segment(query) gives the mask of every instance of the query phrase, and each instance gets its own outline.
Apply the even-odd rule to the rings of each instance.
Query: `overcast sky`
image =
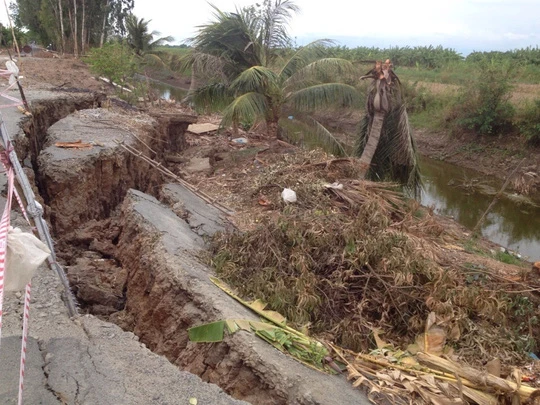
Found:
[[[438,45],[453,48],[465,54],[475,50],[506,50],[540,45],[540,0],[388,0],[379,2],[356,0],[295,0],[301,11],[293,18],[290,28],[291,35],[300,46],[314,39],[325,38],[336,39],[340,44],[352,47],[361,45],[383,47],[393,46]],[[210,22],[212,17],[211,3],[223,11],[234,11],[236,7],[254,4],[257,0],[213,0],[209,2],[202,0],[135,0],[134,13],[139,17],[152,20],[150,28],[159,31],[164,35],[172,35],[179,42],[195,34],[198,26]]]

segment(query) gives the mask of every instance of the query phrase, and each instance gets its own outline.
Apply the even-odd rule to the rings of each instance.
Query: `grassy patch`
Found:
[[[496,260],[508,264],[517,265],[521,265],[522,261],[510,253],[506,252],[498,251],[495,255]]]
[[[189,53],[190,49],[185,47],[173,46],[161,46],[156,48],[158,49],[156,50],[163,52],[167,52],[174,55],[183,56]]]

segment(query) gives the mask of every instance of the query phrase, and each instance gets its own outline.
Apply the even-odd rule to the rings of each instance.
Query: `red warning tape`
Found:
[[[0,159],[6,171],[8,182],[8,193],[5,207],[0,224],[0,344],[1,342],[3,303],[6,260],[7,244],[7,236],[10,223],[10,215],[12,203],[12,196],[15,195],[24,216],[28,223],[30,223],[28,219],[26,211],[18,194],[14,186],[14,173],[8,157],[8,152],[4,152],[0,154]],[[18,393],[18,405],[23,405],[23,392],[28,334],[28,326],[30,305],[31,293],[31,283],[28,283],[25,289],[22,338],[20,364],[19,386]]]
[[[13,191],[13,185],[14,179],[13,170],[10,164],[2,159],[2,163],[6,169],[8,180],[8,193],[6,203],[0,224],[0,344],[1,342],[3,307],[4,289],[5,266],[6,260],[7,236],[10,220],[11,203]]]
[[[24,312],[23,317],[23,333],[21,349],[20,368],[19,384],[18,401],[18,405],[22,405],[23,401],[22,397],[23,393],[24,379],[26,358],[26,354],[28,333],[28,326],[30,305],[31,289],[31,283],[26,284],[25,293]]]

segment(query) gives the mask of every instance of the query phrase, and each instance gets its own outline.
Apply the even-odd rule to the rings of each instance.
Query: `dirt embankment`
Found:
[[[26,133],[30,141],[26,146],[37,145],[28,151],[36,165],[36,177],[57,242],[58,256],[65,266],[75,294],[83,309],[113,321],[138,335],[142,342],[157,353],[164,355],[174,364],[220,386],[230,394],[263,405],[294,403],[308,404],[329,403],[333,397],[340,403],[365,404],[364,396],[352,388],[342,377],[331,380],[321,373],[308,369],[251,335],[238,334],[218,345],[196,345],[189,342],[186,330],[203,322],[224,319],[244,319],[252,315],[213,286],[207,277],[213,272],[197,260],[196,253],[201,253],[205,244],[199,233],[208,227],[194,224],[195,216],[202,220],[209,216],[200,210],[201,204],[179,216],[151,196],[161,197],[162,174],[143,160],[127,152],[121,145],[134,147],[146,156],[162,163],[166,154],[182,151],[187,145],[184,136],[185,127],[195,118],[179,114],[158,114],[154,116],[113,107],[84,109],[63,117],[63,108],[35,109],[34,127]],[[85,147],[70,150],[61,148],[55,143],[80,141]],[[185,198],[173,205],[179,213],[188,202]],[[192,179],[205,177],[203,173],[197,171]],[[57,116],[47,118],[40,115],[58,112]],[[191,221],[189,226],[182,218]]]
[[[331,396],[336,403],[362,403],[363,397],[344,399],[351,388],[341,379],[333,379],[305,369],[259,341],[236,335],[225,343],[212,345],[195,345],[188,342],[186,329],[202,322],[231,317],[249,316],[241,309],[233,309],[230,301],[222,297],[205,295],[212,287],[208,282],[209,269],[194,260],[194,251],[202,250],[203,242],[191,228],[199,232],[199,225],[187,225],[182,219],[193,220],[193,212],[176,202],[171,210],[152,197],[162,198],[163,177],[155,169],[124,151],[114,140],[131,145],[153,159],[163,161],[172,138],[183,137],[183,131],[170,130],[171,120],[159,123],[146,115],[112,108],[111,110],[93,109],[76,113],[48,128],[36,128],[30,136],[47,132],[47,137],[37,138],[34,160],[37,164],[39,185],[49,209],[51,221],[59,239],[60,257],[68,266],[70,279],[78,298],[87,309],[137,333],[152,349],[167,356],[170,361],[222,386],[228,393],[260,404],[301,403],[331,403],[317,400]],[[313,164],[325,166],[326,162],[309,157],[304,163],[302,153],[292,146],[266,139],[257,134],[246,134],[248,145],[234,144],[226,134],[216,136],[190,136],[174,147],[178,163],[169,167],[213,197],[238,210],[233,220],[241,229],[254,229],[262,218],[274,219],[283,214],[279,191],[289,183],[312,190],[315,184],[298,174]],[[465,244],[467,234],[454,224],[455,236],[449,233],[439,248],[445,253],[439,265],[443,267],[459,262],[475,265],[481,259],[455,244]],[[94,142],[91,148],[66,154],[54,146],[55,141],[73,141],[81,138],[86,142]],[[485,259],[481,264],[493,271],[519,276],[520,268]],[[190,174],[186,172],[188,163],[195,159],[204,160],[208,165]],[[429,220],[435,232],[443,232],[445,225],[429,213]],[[426,243],[426,226],[421,226],[415,236]],[[277,174],[286,174],[292,172],[286,183]],[[129,188],[138,188],[149,195]],[[330,173],[325,180],[332,182]]]
[[[483,174],[495,177],[504,180],[519,166],[519,168],[510,183],[510,188],[520,193],[526,194],[537,195],[540,190],[540,149],[533,147],[527,147],[520,141],[513,139],[479,137],[465,134],[459,137],[454,136],[441,132],[434,132],[418,129],[414,133],[418,149],[420,154],[433,159],[446,161],[457,166],[475,170]]]

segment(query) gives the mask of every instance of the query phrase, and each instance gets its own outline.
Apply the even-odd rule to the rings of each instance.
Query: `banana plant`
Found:
[[[277,312],[265,309],[267,305],[259,300],[247,302],[234,293],[229,286],[222,281],[214,277],[210,277],[212,282],[234,299],[260,316],[261,320],[245,319],[229,319],[198,325],[187,330],[190,341],[204,343],[222,342],[226,333],[233,334],[241,330],[253,333],[282,352],[290,355],[300,362],[309,367],[332,374],[341,372],[340,367],[330,358],[328,349],[320,342],[288,326],[285,318]]]

